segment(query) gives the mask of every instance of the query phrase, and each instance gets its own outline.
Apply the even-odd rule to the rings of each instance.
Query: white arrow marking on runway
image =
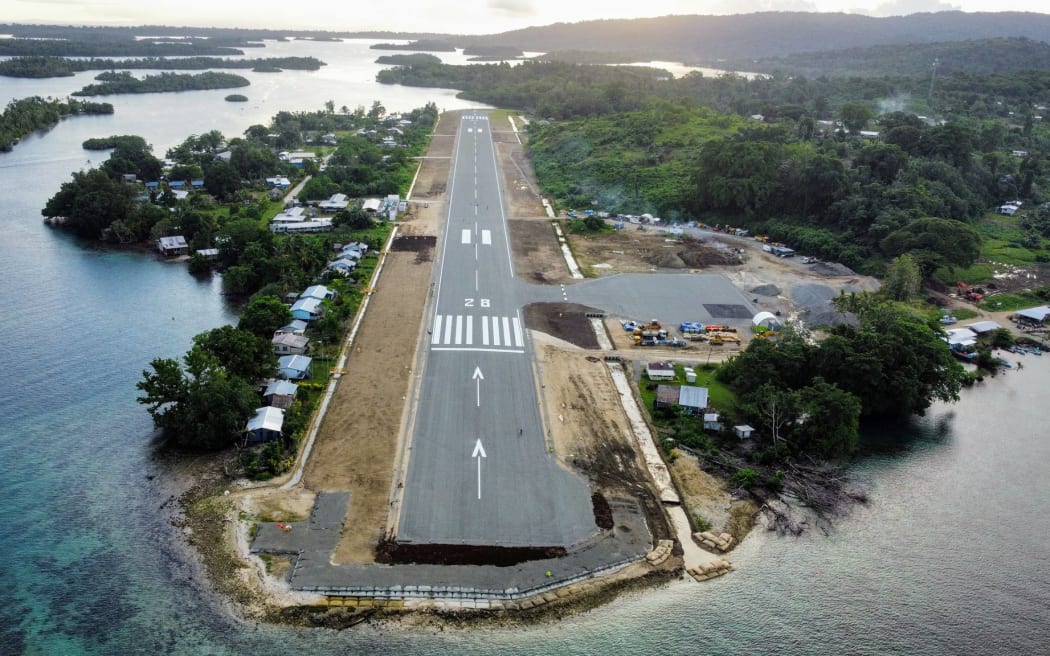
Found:
[[[480,369],[480,367],[476,367],[473,378],[476,382],[477,394],[477,407],[480,407],[480,387],[481,381],[484,377]]]
[[[481,460],[487,457],[480,438],[478,438],[471,457],[477,459],[477,498],[481,500]]]

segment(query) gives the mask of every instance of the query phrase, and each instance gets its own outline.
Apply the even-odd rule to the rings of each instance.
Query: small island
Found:
[[[261,69],[274,70],[318,70],[327,63],[312,57],[284,57],[241,59],[210,57],[186,57],[182,58],[152,57],[137,59],[72,59],[56,56],[23,56],[0,61],[0,75],[9,77],[32,78],[69,77],[78,72],[93,70],[107,71],[140,69],[151,70]]]
[[[147,76],[140,80],[136,78],[128,71],[121,72],[105,72],[95,78],[102,83],[89,85],[71,95],[78,96],[89,96],[189,91],[233,88],[249,86],[250,82],[242,76],[227,73],[207,72],[195,75],[168,73]]]
[[[80,101],[69,99],[64,101],[51,99],[46,100],[39,97],[30,97],[11,101],[0,116],[0,152],[8,152],[25,136],[37,130],[48,130],[65,117],[79,115],[96,115],[111,114],[115,111],[111,104]]]
[[[399,50],[414,51],[437,52],[455,52],[456,48],[453,44],[445,41],[435,40],[425,40],[421,39],[404,44],[388,43],[380,43],[371,45],[370,48],[380,50]]]
[[[224,100],[228,102],[248,102],[248,97],[244,95],[240,94],[231,94],[226,96],[225,96]]]
[[[437,56],[425,53],[417,53],[413,54],[382,55],[375,60],[375,63],[386,65],[399,66],[421,66],[437,64],[441,64],[442,60]]]

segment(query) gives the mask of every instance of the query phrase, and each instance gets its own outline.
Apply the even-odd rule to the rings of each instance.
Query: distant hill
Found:
[[[568,50],[656,54],[688,63],[711,64],[719,61],[776,57],[797,53],[897,44],[931,43],[1011,37],[1023,37],[1038,41],[1050,41],[1050,15],[1018,12],[988,13],[943,12],[879,18],[853,14],[831,13],[772,12],[723,16],[671,16],[656,18],[590,21],[570,24],[562,23],[481,36],[458,36],[453,39],[457,45],[499,45],[544,52]]]
[[[1021,71],[1050,69],[1050,44],[1021,37],[924,44],[896,45],[794,54],[781,57],[727,62],[726,68],[763,73],[779,72],[810,77],[829,76],[921,76],[930,74],[933,62],[937,60],[937,71],[939,75],[966,73],[981,75],[1010,73]]]

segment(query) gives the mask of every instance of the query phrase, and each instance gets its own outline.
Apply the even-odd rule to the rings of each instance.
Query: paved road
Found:
[[[588,487],[582,478],[559,467],[547,452],[532,365],[532,348],[521,315],[525,289],[514,278],[497,163],[488,116],[478,111],[463,114],[456,145],[445,232],[437,269],[436,298],[426,338],[428,349],[414,425],[398,531],[399,542],[512,546],[571,546],[596,532]]]

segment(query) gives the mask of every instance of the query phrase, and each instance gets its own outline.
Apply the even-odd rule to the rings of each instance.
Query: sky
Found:
[[[692,14],[724,14],[763,11],[822,11],[861,13],[876,16],[899,15],[943,10],[982,11],[1028,11],[1046,13],[1050,7],[1045,0],[621,0],[446,0],[439,2],[420,0],[397,0],[388,3],[371,0],[303,0],[294,3],[287,0],[0,0],[0,22],[30,23],[130,25],[148,24],[356,31],[375,30],[474,34],[495,33],[534,25],[602,19]]]

